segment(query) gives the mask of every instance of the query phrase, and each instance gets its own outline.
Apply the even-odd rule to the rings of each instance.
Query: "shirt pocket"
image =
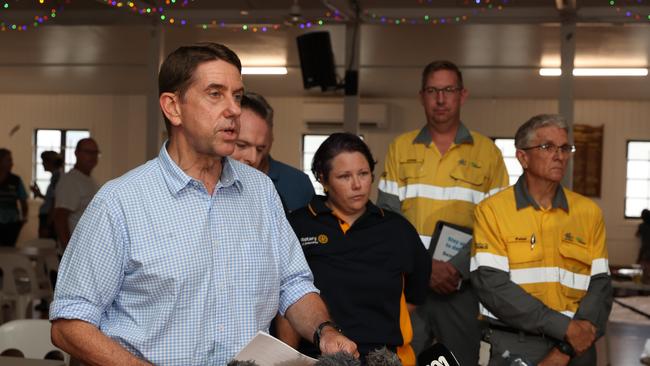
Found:
[[[506,245],[508,260],[510,265],[518,268],[523,266],[524,268],[539,267],[536,265],[531,265],[536,262],[542,263],[544,256],[542,247],[539,243],[531,244],[531,235],[523,234],[525,235],[514,235],[506,237]]]
[[[561,268],[561,275],[562,291],[564,295],[571,299],[581,299],[585,294],[589,284],[590,279],[592,258],[589,249],[585,246],[562,241],[559,247],[560,255],[562,259]]]
[[[399,176],[400,180],[405,181],[409,183],[417,181],[425,175],[424,166],[424,160],[408,159],[409,160],[400,161],[399,166]]]
[[[487,177],[485,171],[482,167],[465,165],[458,164],[450,173],[451,178],[462,182],[467,183],[473,186],[481,186],[487,181]]]

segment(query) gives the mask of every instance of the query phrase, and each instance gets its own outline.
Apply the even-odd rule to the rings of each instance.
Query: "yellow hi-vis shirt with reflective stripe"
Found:
[[[440,220],[471,228],[473,224],[472,214],[475,206],[486,197],[499,191],[508,185],[508,177],[501,152],[490,139],[478,133],[469,130],[461,123],[456,136],[455,141],[443,156],[432,141],[427,127],[400,135],[393,141],[386,156],[385,169],[379,183],[380,196],[385,195],[395,197],[395,202],[399,201],[401,213],[413,224],[420,235],[425,246],[429,246],[430,239],[436,224]]]
[[[511,281],[552,309],[569,317],[573,317],[588,289],[592,275],[609,274],[608,257],[605,241],[605,227],[600,208],[592,201],[572,191],[559,187],[552,208],[544,209],[537,206],[527,194],[523,175],[517,184],[482,202],[475,210],[475,222],[470,271],[475,271],[483,267],[489,267],[508,273]],[[481,314],[496,319],[498,318],[481,306]],[[499,319],[507,323],[509,319]]]

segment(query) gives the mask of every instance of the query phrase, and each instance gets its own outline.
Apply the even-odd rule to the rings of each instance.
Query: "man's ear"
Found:
[[[520,164],[524,170],[528,168],[528,157],[525,151],[518,149],[516,151],[516,157]]]
[[[176,93],[165,92],[160,95],[159,100],[160,106],[163,113],[173,126],[180,126],[181,122],[180,102],[179,97]]]

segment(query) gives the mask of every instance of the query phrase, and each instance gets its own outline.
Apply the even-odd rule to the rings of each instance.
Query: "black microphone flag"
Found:
[[[421,352],[417,358],[418,366],[461,366],[457,360],[451,351],[447,347],[440,343],[437,343]]]

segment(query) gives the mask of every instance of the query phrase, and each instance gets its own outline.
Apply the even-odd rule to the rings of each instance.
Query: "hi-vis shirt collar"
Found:
[[[469,131],[462,122],[459,125],[454,141],[455,144],[459,144],[466,143],[473,144],[473,139]],[[413,141],[413,144],[423,144],[428,146],[432,142],[432,138],[429,132],[428,126],[426,124],[420,131]]]
[[[310,202],[307,207],[309,211],[312,216],[317,216],[321,214],[333,214],[331,209],[325,205],[326,197],[316,195]],[[370,214],[374,214],[378,215],[382,217],[385,216],[383,210],[375,205],[369,200],[366,205],[366,210],[362,216],[362,217]]]
[[[519,210],[529,206],[533,206],[537,210],[541,209],[535,201],[530,195],[527,189],[525,182],[524,174],[522,174],[514,186],[514,191],[517,210]],[[563,187],[559,185],[552,203],[552,208],[561,208],[567,212],[569,212],[568,202],[564,192]]]

